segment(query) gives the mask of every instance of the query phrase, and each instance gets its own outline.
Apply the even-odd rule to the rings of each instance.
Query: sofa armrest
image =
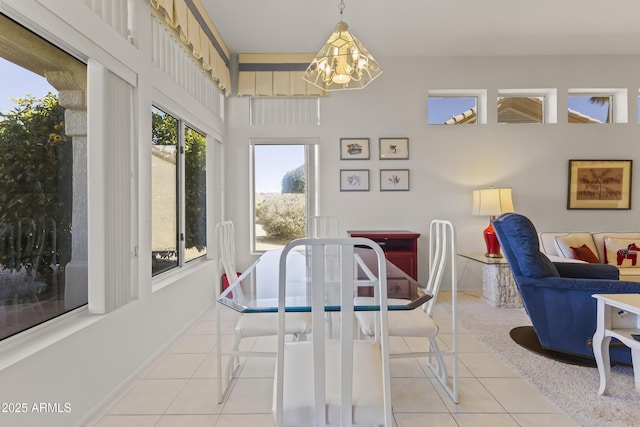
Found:
[[[618,268],[612,265],[604,264],[574,263],[560,262],[554,262],[554,264],[559,273],[560,277],[571,278],[598,279],[619,280],[619,272]]]

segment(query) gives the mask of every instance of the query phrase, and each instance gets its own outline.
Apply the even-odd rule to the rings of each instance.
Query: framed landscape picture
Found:
[[[409,169],[381,169],[380,172],[380,191],[409,191]]]
[[[567,209],[631,209],[631,201],[632,160],[569,160],[568,196]]]
[[[365,160],[370,158],[370,142],[369,138],[340,138],[340,160]]]
[[[379,158],[382,160],[399,159],[404,160],[409,159],[409,138],[379,138]]]
[[[344,169],[340,171],[340,191],[369,191],[369,184],[370,180],[369,175],[369,169]]]

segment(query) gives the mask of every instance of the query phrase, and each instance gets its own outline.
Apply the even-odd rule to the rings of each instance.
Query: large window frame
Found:
[[[36,328],[87,304],[88,282],[87,269],[88,245],[86,191],[86,125],[87,63],[70,54],[60,43],[55,43],[0,13],[0,24],[11,30],[3,34],[0,55],[9,64],[10,74],[17,78],[33,73],[31,82],[38,85],[36,74],[48,82],[49,94],[32,96],[29,89],[24,93],[14,92],[10,95],[23,100],[9,108],[2,107],[3,116],[0,120],[7,120],[3,135],[14,142],[0,147],[4,160],[11,159],[2,171],[13,176],[11,187],[6,184],[0,192],[4,201],[0,214],[0,311],[10,314],[0,329],[0,341]],[[20,44],[24,49],[16,51]],[[7,76],[9,86],[12,79]]]
[[[174,245],[166,250],[152,247],[152,277],[157,277],[163,274],[183,267],[190,262],[205,258],[207,254],[206,244],[207,240],[207,217],[206,212],[207,202],[206,193],[207,138],[207,134],[183,118],[158,103],[154,102],[152,106],[152,115],[158,110],[176,121],[175,138],[175,168],[175,174],[174,193],[169,196],[175,199],[175,217],[171,218],[172,223],[175,227]],[[188,157],[190,153],[187,139],[190,132],[202,137],[201,145],[204,151],[203,168],[199,170],[199,179],[195,184],[201,184],[200,199],[200,206],[190,206],[199,209],[199,213],[189,214],[187,204],[188,185],[191,180],[186,175]],[[191,230],[189,219],[194,217],[200,221],[201,230],[197,237],[200,243],[195,253],[188,254],[187,241],[191,233],[187,230]],[[152,241],[156,231],[163,230],[163,225],[155,216],[152,208]],[[153,169],[152,165],[152,195],[158,194],[154,188]],[[152,128],[152,138],[155,133]]]
[[[258,255],[264,252],[256,247],[256,200],[255,196],[256,192],[255,173],[255,146],[271,145],[275,146],[284,145],[303,145],[305,149],[305,219],[317,215],[318,199],[318,185],[319,181],[317,176],[319,168],[317,163],[319,142],[317,138],[254,138],[250,140],[250,250],[252,255]]]

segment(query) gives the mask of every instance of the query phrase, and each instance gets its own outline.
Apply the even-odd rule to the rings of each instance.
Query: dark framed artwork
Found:
[[[340,138],[340,160],[366,160],[370,158],[370,138]]]
[[[369,191],[370,180],[369,175],[369,169],[341,169],[340,172],[340,191]]]
[[[409,191],[409,169],[380,169],[380,191]]]
[[[405,160],[409,159],[409,138],[379,138],[379,159],[384,160],[394,160],[396,159]]]
[[[567,209],[602,209],[627,210],[631,208],[632,160],[569,160],[568,194]]]

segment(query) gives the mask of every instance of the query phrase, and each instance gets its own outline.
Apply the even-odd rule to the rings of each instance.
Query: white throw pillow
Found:
[[[598,254],[594,241],[590,234],[586,233],[574,233],[555,237],[557,251],[560,256],[573,259],[575,258],[572,247],[577,248],[581,247],[582,245],[586,245],[594,254]]]
[[[620,267],[640,267],[640,263],[638,261],[638,255],[640,251],[640,239],[625,239],[621,238],[605,237],[604,240],[606,263]]]

